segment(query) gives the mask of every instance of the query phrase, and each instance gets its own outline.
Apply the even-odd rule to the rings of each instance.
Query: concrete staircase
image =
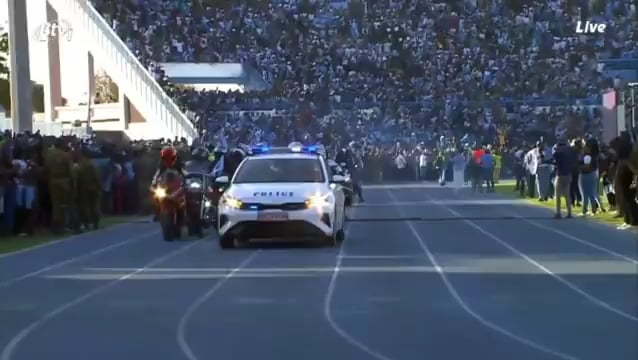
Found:
[[[165,137],[172,138],[176,136],[191,139],[197,137],[197,132],[193,125],[172,99],[168,96],[152,76],[94,7],[86,0],[47,0],[57,13],[69,20],[73,27],[73,38],[79,37],[94,57],[99,60],[100,64],[118,86],[120,92],[124,94],[136,108],[146,121],[145,123],[130,123],[123,129],[130,138],[136,139],[144,138],[148,139]]]

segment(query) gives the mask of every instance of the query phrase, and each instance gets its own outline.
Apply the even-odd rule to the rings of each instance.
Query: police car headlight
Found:
[[[208,208],[212,206],[210,205],[212,205],[210,201],[206,200],[204,203],[204,207]]]
[[[202,188],[202,184],[197,182],[194,182],[190,183],[190,185],[188,185],[189,188],[194,189],[200,189]]]
[[[317,194],[313,195],[305,201],[307,208],[320,208],[331,205],[334,201],[334,196],[330,193],[326,194]]]
[[[229,207],[237,209],[240,209],[242,205],[242,203],[241,201],[236,199],[231,196],[227,195],[224,195],[222,198],[222,204],[223,204]]]

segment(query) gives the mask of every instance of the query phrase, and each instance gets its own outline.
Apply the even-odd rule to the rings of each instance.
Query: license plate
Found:
[[[284,221],[289,219],[288,213],[286,212],[259,212],[257,218],[260,221]]]

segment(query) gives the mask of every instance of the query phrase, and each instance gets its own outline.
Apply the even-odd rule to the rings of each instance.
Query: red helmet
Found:
[[[176,161],[177,157],[177,152],[175,148],[171,146],[165,146],[160,152],[160,157],[163,163],[168,167],[173,167]]]

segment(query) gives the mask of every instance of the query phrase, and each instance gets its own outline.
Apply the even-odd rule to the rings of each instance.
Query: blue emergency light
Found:
[[[255,147],[251,148],[251,154],[256,155],[261,154],[265,154],[269,152],[270,151],[269,147],[265,146],[261,146],[263,147]]]
[[[311,154],[315,155],[319,154],[319,148],[316,146],[304,146],[301,144],[292,143],[287,147],[277,147],[271,148],[267,146],[255,147],[251,148],[251,155],[275,154],[296,153],[300,153]]]

